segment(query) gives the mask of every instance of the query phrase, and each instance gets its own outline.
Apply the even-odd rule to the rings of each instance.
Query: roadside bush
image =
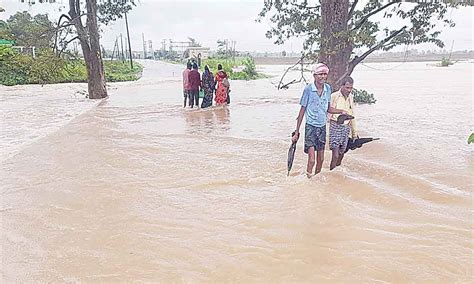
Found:
[[[29,67],[32,63],[29,57],[18,54],[11,52],[6,51],[2,53],[2,57],[0,61],[0,84],[10,86],[20,84],[28,84]]]
[[[441,61],[441,67],[447,67],[454,64],[449,58],[443,57]]]
[[[13,55],[13,51],[11,47],[7,46],[0,46],[0,62],[8,58]]]
[[[49,50],[44,50],[39,53],[37,58],[35,59],[28,57],[31,63],[29,70],[28,80],[28,84],[42,84],[57,83],[65,81],[63,70],[65,66],[65,60],[57,57],[54,53]]]
[[[63,73],[64,81],[62,82],[69,82],[73,83],[82,82],[87,82],[87,72],[84,61],[80,59],[69,59],[71,60],[67,60],[65,66],[62,71]]]
[[[257,73],[255,64],[253,58],[249,57],[248,57],[244,59],[244,63],[243,61],[245,67],[243,71],[250,79],[256,78],[258,77],[258,73]]]
[[[133,71],[130,67],[129,62],[115,61],[104,61],[104,65],[106,80],[108,82],[132,81],[137,80],[141,77],[143,69],[141,65],[136,62],[133,65]]]
[[[81,59],[65,59],[57,57],[54,53],[49,50],[44,50],[39,52],[36,58],[26,55],[18,54],[11,49],[2,47],[0,50],[0,84],[11,86],[25,84],[47,84],[71,82],[87,82],[87,71],[85,66],[85,62]],[[104,61],[106,81],[111,82],[136,80],[140,78],[143,68],[140,64],[134,62],[134,67],[131,71],[128,64],[120,61]]]
[[[233,59],[227,58],[211,58],[203,60],[202,66],[208,65],[211,71],[215,74],[217,71],[217,65],[220,64],[222,65],[223,69],[228,75],[230,79],[235,80],[252,80],[261,78],[265,78],[266,76],[257,72],[255,64],[253,58],[249,57],[241,57]],[[243,66],[242,71],[234,72],[233,67]]]

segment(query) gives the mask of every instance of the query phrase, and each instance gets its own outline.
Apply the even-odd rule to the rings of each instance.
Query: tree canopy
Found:
[[[56,31],[73,26],[76,32],[75,36],[64,42],[63,49],[69,43],[75,40],[79,41],[81,46],[87,71],[88,79],[88,86],[89,98],[98,99],[107,97],[107,92],[105,82],[105,77],[101,51],[99,29],[99,23],[107,24],[121,17],[135,5],[135,0],[68,0],[69,6],[69,10],[67,14],[62,14],[58,19]],[[41,4],[49,4],[56,1],[40,1]],[[27,2],[31,5],[36,2],[31,0]],[[53,46],[57,47],[57,41]],[[82,21],[85,16],[86,20]]]
[[[16,41],[16,45],[22,46],[42,48],[47,48],[51,47],[54,40],[55,29],[53,23],[49,20],[48,15],[42,14],[35,15],[33,18],[27,11],[22,12],[18,12],[10,17],[6,22],[0,21],[0,38],[7,39],[13,39]]]
[[[336,1],[326,0],[266,0],[259,15],[258,22],[267,17],[273,25],[267,32],[266,36],[275,40],[275,44],[281,44],[292,38],[298,37],[304,40],[303,46],[306,56],[314,60],[323,61],[332,65],[347,65],[340,68],[345,72],[338,72],[337,76],[350,75],[355,66],[376,50],[387,51],[399,45],[414,45],[424,43],[431,43],[441,48],[445,44],[438,38],[445,27],[452,27],[456,24],[446,15],[450,8],[455,8],[461,5],[471,5],[466,1],[376,1],[340,0]],[[362,53],[358,56],[353,55],[354,49],[359,49]],[[341,78],[331,78],[334,83]]]
[[[390,41],[382,45],[380,49],[388,50],[399,44],[417,44],[427,42],[433,43],[440,47],[444,46],[443,42],[437,38],[441,32],[438,26],[436,30],[437,23],[453,27],[455,23],[445,17],[449,7],[456,7],[463,4],[459,1],[448,1],[444,3],[437,1],[420,1],[420,3],[411,3],[399,0],[393,1],[383,1],[369,0],[365,5],[359,4],[359,1],[355,0],[350,3],[347,18],[349,28],[346,32],[356,47],[373,47],[377,42],[377,35],[382,31],[387,35],[393,34],[403,28],[403,31]],[[280,44],[292,37],[303,37],[305,49],[317,47],[321,40],[319,31],[322,19],[320,1],[302,0],[275,0],[266,1],[262,10],[259,15],[259,20],[266,16],[270,16],[270,21],[277,25],[265,33],[268,38],[275,38],[275,43]],[[376,14],[383,14],[384,22],[379,22],[373,19]],[[393,29],[396,17],[401,20],[398,26]]]

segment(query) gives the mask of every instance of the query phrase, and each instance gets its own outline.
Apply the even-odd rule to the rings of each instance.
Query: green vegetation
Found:
[[[10,47],[4,46],[0,46],[0,84],[11,86],[11,85],[32,84],[46,84],[72,82],[87,82],[87,73],[84,60],[80,59],[67,59],[58,57],[51,51],[46,49],[39,52],[36,58],[33,58],[29,55],[20,54],[16,52]],[[139,80],[143,67],[137,63],[134,64],[134,69],[131,71],[129,65],[120,61],[104,61],[106,79],[108,82],[125,81]]]
[[[133,62],[133,70],[130,69],[129,62],[115,61],[104,61],[105,74],[107,83],[108,82],[134,81],[139,79],[142,75],[143,67],[137,62]]]
[[[376,102],[376,99],[375,99],[373,94],[368,92],[364,90],[356,89],[354,88],[352,92],[354,97],[354,102],[363,104],[364,103],[371,104]]]
[[[6,22],[0,20],[0,39],[15,40],[17,46],[21,46],[30,47],[35,46],[37,50],[50,48],[54,42],[55,30],[53,22],[51,22],[46,14],[40,14],[32,16],[26,11],[22,12],[18,12],[10,17]]]
[[[371,54],[378,51],[388,51],[398,46],[428,43],[433,44],[440,48],[445,46],[440,36],[442,31],[455,25],[450,12],[452,8],[467,6],[473,6],[472,1],[380,1],[376,0],[360,1],[340,0],[334,1],[281,0],[279,1],[261,1],[263,6],[257,21],[272,24],[266,34],[267,38],[272,38],[276,44],[282,44],[296,38],[303,41],[303,56],[314,61],[327,63],[331,71],[328,76],[328,83],[336,87],[338,81],[344,76],[350,76],[356,66],[362,62]]]
[[[39,36],[38,40],[47,40],[50,48],[53,43],[52,49],[56,52],[58,57],[66,50],[68,44],[78,38],[87,68],[87,78],[89,98],[94,99],[99,99],[107,97],[107,91],[105,81],[105,73],[100,44],[99,26],[98,22],[106,25],[111,22],[123,17],[135,4],[135,0],[125,0],[121,1],[111,0],[106,0],[102,1],[98,4],[94,1],[70,0],[68,9],[65,9],[66,14],[59,16],[57,25],[53,25],[53,29],[47,28],[41,33],[37,33]],[[27,1],[31,8],[32,3],[43,4],[55,2],[56,1]],[[17,25],[23,32],[27,31],[24,24]],[[58,36],[64,32],[66,37]],[[28,47],[39,46],[35,45],[25,45]],[[31,23],[31,20],[27,19],[26,23]],[[51,36],[46,35],[51,31]],[[31,39],[29,36],[24,39]],[[42,38],[43,34],[46,37]],[[13,27],[11,24],[9,28]],[[20,18],[25,19],[25,17]],[[85,19],[80,18],[85,17]]]
[[[217,73],[217,65],[220,64],[222,65],[223,69],[228,75],[230,79],[237,80],[253,80],[267,77],[265,75],[257,72],[255,64],[253,58],[249,57],[239,57],[234,59],[230,58],[211,58],[203,60],[201,66],[208,65],[210,69],[213,73]],[[237,69],[243,69],[240,71],[234,71]]]
[[[32,84],[45,84],[69,82],[90,82],[84,59],[77,59],[77,55],[73,55],[66,50],[67,44],[71,40],[70,29],[59,29],[57,39],[55,24],[49,20],[48,16],[39,14],[32,17],[28,12],[19,12],[9,17],[6,21],[0,20],[0,84],[7,85]],[[104,61],[105,77],[107,82],[126,81],[136,80],[141,77],[142,67],[137,62],[132,71],[128,64],[118,61]],[[107,11],[108,15],[113,15],[126,6],[111,3],[102,7],[113,7],[117,6],[119,10]],[[25,47],[20,51],[12,47],[12,41],[16,45]],[[33,56],[32,47],[35,47],[35,56]]]
[[[441,67],[447,67],[454,64],[454,62],[452,62],[449,58],[443,57],[441,61]]]
[[[104,65],[106,80],[108,82],[112,82],[131,81],[138,80],[141,76],[143,68],[139,63],[135,62],[132,71],[128,62],[116,61],[103,61]],[[69,60],[64,67],[64,71],[63,73],[65,78],[62,82],[87,82],[87,73],[84,60],[80,59],[76,59],[74,60]]]
[[[474,133],[471,133],[471,134],[468,139],[468,144],[474,143]]]

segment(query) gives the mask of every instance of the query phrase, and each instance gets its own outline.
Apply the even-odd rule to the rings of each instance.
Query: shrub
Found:
[[[49,50],[44,50],[39,53],[37,58],[33,59],[33,63],[30,67],[28,79],[28,84],[38,84],[59,83],[64,81],[65,79],[63,70],[65,66],[65,60],[57,57],[54,53]]]
[[[71,59],[66,61],[65,67],[63,69],[64,82],[87,82],[87,73],[84,60],[79,59]]]
[[[353,94],[355,104],[356,103],[366,103],[371,104],[376,102],[376,101],[373,94],[368,92],[364,90],[356,89],[354,88],[352,92]]]
[[[65,59],[57,57],[54,53],[49,50],[41,50],[36,58],[26,55],[18,54],[7,48],[0,48],[0,84],[12,86],[12,85],[29,84],[46,84],[70,82],[87,82],[87,72],[84,60],[80,59]],[[136,80],[140,78],[143,67],[136,62],[132,71],[128,64],[120,61],[104,61],[104,65],[106,81],[111,82]]]
[[[104,61],[104,65],[106,80],[108,82],[132,81],[140,79],[143,70],[142,66],[136,62],[133,65],[133,71],[130,67],[129,62],[115,61]]]
[[[264,78],[267,76],[257,73],[255,64],[253,58],[249,57],[240,57],[235,59],[227,58],[212,58],[206,59],[202,61],[202,66],[208,65],[210,69],[213,73],[217,73],[217,65],[220,64],[222,65],[223,69],[228,75],[230,79],[235,80],[250,80]],[[242,71],[234,72],[233,68],[239,66],[243,66]]]
[[[0,62],[0,84],[10,86],[20,84],[27,84],[30,71],[30,67],[32,64],[32,58],[19,54],[12,53],[3,57],[3,58]]]
[[[441,61],[441,66],[443,67],[447,67],[454,64],[449,58],[443,57]]]

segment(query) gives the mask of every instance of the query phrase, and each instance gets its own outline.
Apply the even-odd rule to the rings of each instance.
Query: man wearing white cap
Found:
[[[315,174],[318,174],[321,170],[324,159],[324,151],[326,140],[326,125],[328,112],[332,114],[341,114],[346,112],[331,107],[330,103],[332,90],[330,85],[326,83],[327,77],[330,69],[324,63],[319,63],[314,66],[312,73],[314,77],[314,83],[308,84],[304,90],[300,102],[301,107],[297,119],[297,126],[292,141],[295,142],[299,139],[299,131],[304,115],[306,115],[305,136],[304,152],[308,154],[308,160],[306,173],[309,179],[311,177],[313,168],[316,162]]]

